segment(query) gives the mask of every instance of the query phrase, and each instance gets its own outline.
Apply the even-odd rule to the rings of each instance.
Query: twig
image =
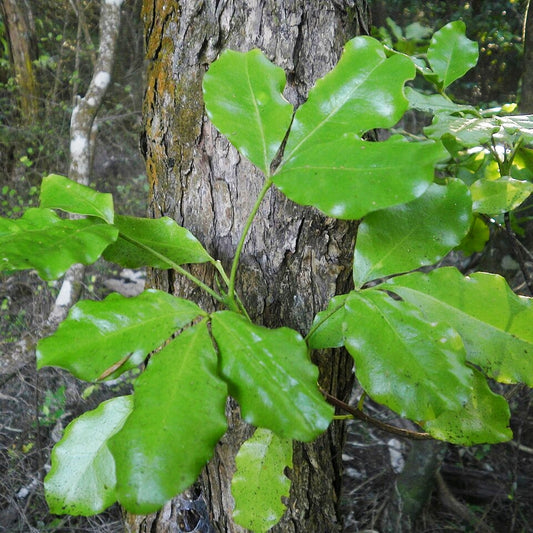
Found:
[[[340,408],[349,413],[358,419],[368,423],[380,429],[399,436],[415,440],[428,440],[433,438],[429,433],[412,431],[394,426],[369,416],[360,409],[349,405],[321,389],[322,393],[330,404]]]

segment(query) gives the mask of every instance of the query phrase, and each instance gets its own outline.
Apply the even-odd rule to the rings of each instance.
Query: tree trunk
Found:
[[[524,23],[523,39],[524,43],[523,74],[521,84],[520,113],[528,114],[533,113],[533,8],[529,0],[527,6]]]
[[[202,78],[209,65],[225,47],[243,51],[258,47],[288,74],[287,99],[297,106],[304,100],[310,87],[336,64],[345,41],[358,34],[367,33],[368,11],[365,0],[310,0],[192,1],[144,0],[143,10],[148,66],[148,82],[144,106],[144,130],[141,140],[150,186],[150,216],[169,216],[192,231],[227,269],[230,263],[245,222],[264,179],[208,122],[203,107],[201,87]],[[314,315],[324,308],[330,296],[350,289],[353,236],[352,224],[325,218],[315,210],[298,207],[272,188],[261,206],[242,254],[237,288],[254,322],[273,327],[285,325],[307,333]],[[251,435],[251,428],[240,420],[236,403],[228,401],[229,430],[219,444],[214,457],[205,470],[197,486],[167,505],[158,515],[126,518],[130,531],[244,531],[231,520],[232,502],[229,484],[234,470],[234,457],[244,439]],[[335,421],[328,432],[312,444],[295,443],[291,494],[287,512],[275,532],[333,532],[342,529],[338,510],[345,425]],[[339,398],[347,398],[352,382],[352,359],[339,351],[318,353],[315,361],[321,369],[320,385]],[[209,310],[214,303],[172,272],[152,272],[149,279],[151,285],[195,300]],[[209,283],[215,282],[214,272],[207,266],[194,266],[194,274]]]
[[[11,58],[14,69],[15,77],[19,90],[20,113],[23,124],[31,124],[36,117],[38,112],[39,93],[32,61],[38,58],[37,44],[31,10],[26,0],[1,0],[0,5],[0,11],[4,21],[8,37]]]

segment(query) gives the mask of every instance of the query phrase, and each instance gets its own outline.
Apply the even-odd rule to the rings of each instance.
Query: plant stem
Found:
[[[216,300],[222,303],[226,303],[224,297],[223,297],[178,264],[162,254],[141,242],[135,240],[121,233],[120,236],[125,240],[148,251],[159,259],[169,264],[172,268],[204,290]],[[216,262],[211,258],[211,263],[213,264]]]
[[[231,269],[228,287],[228,296],[229,302],[235,303],[235,284],[238,265],[241,253],[248,233],[262,201],[273,183],[271,179],[267,178],[246,221],[241,237],[237,246]]]

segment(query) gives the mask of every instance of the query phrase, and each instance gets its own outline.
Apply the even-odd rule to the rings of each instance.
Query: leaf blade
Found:
[[[246,53],[227,50],[221,54],[220,58],[212,64],[203,81],[203,92],[208,116],[213,123],[230,141],[239,151],[267,175],[270,173],[270,164],[282,143],[292,118],[292,107],[283,97],[282,93],[286,83],[285,74],[282,69],[272,64],[259,50],[255,49]]]
[[[252,437],[243,443],[235,459],[237,469],[232,480],[231,488],[235,503],[233,517],[236,523],[257,533],[265,533],[279,521],[287,508],[282,502],[281,497],[289,498],[291,481],[284,475],[284,468],[292,468],[292,441],[288,439],[281,439],[274,433],[266,429],[258,428]]]
[[[147,354],[162,344],[173,332],[191,322],[195,317],[206,314],[193,302],[175,297],[165,292],[152,289],[130,298],[114,293],[101,302],[93,301],[81,301],[72,308],[66,320],[62,322],[54,334],[41,340],[37,348],[37,360],[38,368],[45,366],[57,366],[69,370],[74,376],[87,381],[96,380],[123,358],[125,362],[118,370],[119,374],[134,368],[143,361]],[[106,377],[116,377],[116,372]]]
[[[508,176],[504,176],[496,180],[479,179],[470,186],[473,200],[473,207],[474,211],[489,215],[498,215],[513,210],[525,201],[533,192],[533,183],[526,181],[514,179]]]
[[[353,39],[346,44],[342,55],[336,67],[320,80],[310,92],[307,100],[296,112],[287,141],[284,159],[289,160],[299,152],[310,150],[315,145],[335,141],[348,132],[360,136],[365,132],[373,128],[385,128],[393,126],[401,117],[407,106],[407,101],[403,93],[403,87],[406,81],[414,77],[415,69],[411,61],[402,55],[397,55],[387,58],[383,46],[375,39],[363,35]]]
[[[158,509],[168,500],[194,483],[200,472],[212,455],[216,443],[226,430],[225,406],[227,387],[217,374],[217,358],[205,321],[187,329],[151,358],[146,370],[135,382],[134,409],[121,430],[110,439],[109,446],[116,463],[117,477],[116,495],[119,501],[131,512],[138,514],[147,514]]]
[[[502,383],[512,383],[523,382],[533,387],[533,332],[530,326],[533,321],[533,307],[531,299],[518,296],[513,292],[502,277],[494,274],[478,273],[465,277],[454,267],[444,267],[427,274],[417,273],[408,274],[387,281],[387,286],[405,300],[415,305],[431,320],[440,320],[444,318],[461,336],[467,351],[467,359],[481,368],[485,374]]]
[[[445,185],[432,184],[423,195],[409,203],[370,213],[359,225],[354,256],[354,281],[357,287],[361,287],[367,281],[433,264],[438,261],[454,248],[459,245],[470,229],[472,218],[472,202],[468,188],[459,180],[451,180]]]
[[[78,183],[66,177],[54,174],[51,174],[43,178],[40,194],[40,206],[44,208],[59,209],[67,212],[90,216],[94,216],[99,218],[112,225],[114,218],[114,209],[112,195],[108,193],[100,193],[87,186]]]
[[[105,259],[127,268],[136,268],[147,266],[163,269],[173,268],[171,264],[166,258],[179,265],[189,263],[201,263],[211,261],[211,257],[196,238],[187,229],[180,226],[172,219],[168,217],[164,217],[157,219],[144,218],[116,215],[114,225],[119,229],[119,236],[116,242],[107,248],[104,253]]]
[[[467,446],[475,444],[504,442],[512,439],[512,432],[509,427],[510,412],[508,402],[501,396],[492,392],[484,376],[473,368],[474,377],[472,393],[460,411],[446,411],[433,420],[426,421],[423,426],[433,437],[460,445]]]
[[[477,43],[467,38],[465,34],[466,27],[463,21],[458,20],[447,24],[433,35],[427,53],[428,60],[433,71],[437,74],[439,80],[442,84],[444,89],[460,77],[477,64],[479,53]]]
[[[58,279],[74,263],[91,264],[95,262],[109,245],[117,239],[118,232],[113,226],[106,224],[95,218],[72,220],[61,219],[52,210],[45,208],[29,208],[21,218],[14,220],[0,218],[0,271],[35,269],[44,280]]]
[[[355,361],[357,378],[367,393],[377,401],[386,405],[402,415],[416,421],[433,419],[449,409],[460,409],[469,396],[472,372],[465,364],[464,348],[458,334],[451,328],[445,325],[427,322],[416,307],[406,302],[396,301],[382,291],[369,289],[361,292],[352,292],[346,301],[345,345]]]
[[[300,205],[312,205],[331,217],[343,219],[358,219],[370,212],[410,201],[419,196],[427,189],[434,179],[434,165],[446,156],[440,143],[426,142],[414,143],[406,142],[396,137],[383,142],[370,142],[362,140],[353,135],[347,134],[332,142],[313,145],[308,151],[299,151],[279,168],[273,178],[274,183],[288,197]],[[413,159],[419,163],[413,168]]]
[[[68,425],[62,438],[54,447],[51,458],[51,468],[44,481],[45,492],[50,511],[54,514],[67,514],[88,516],[102,512],[116,501],[115,490],[116,478],[114,460],[107,446],[108,441],[122,426],[133,409],[133,401],[131,396],[122,396],[103,402],[98,408],[83,414]]]
[[[238,314],[230,311],[221,311],[211,315],[213,336],[219,348],[221,374],[227,382],[230,393],[239,402],[244,420],[254,425],[270,429],[280,436],[308,442],[315,438],[328,427],[333,413],[331,407],[326,403],[317,386],[318,369],[309,359],[305,342],[297,332],[288,328],[269,329],[252,324]]]

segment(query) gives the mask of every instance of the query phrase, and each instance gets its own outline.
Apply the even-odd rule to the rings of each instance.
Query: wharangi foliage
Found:
[[[176,270],[204,289],[227,309],[208,314],[192,302],[153,289],[129,300],[114,293],[101,302],[80,301],[53,335],[40,341],[37,351],[37,366],[58,366],[87,381],[110,379],[147,362],[135,381],[133,395],[112,400],[71,422],[52,454],[52,468],[44,483],[52,513],[90,514],[100,512],[116,500],[133,513],[150,513],[195,480],[226,428],[225,403],[228,393],[239,402],[244,419],[259,428],[237,455],[237,472],[233,482],[236,522],[256,531],[265,531],[278,521],[286,508],[281,499],[289,494],[292,440],[311,441],[328,427],[334,412],[317,387],[318,369],[311,363],[310,350],[344,346],[354,358],[356,377],[368,396],[415,422],[434,438],[460,444],[493,443],[511,439],[507,400],[491,391],[487,380],[533,385],[533,304],[529,298],[516,296],[500,276],[482,273],[466,276],[454,267],[439,268],[436,264],[455,248],[468,253],[482,249],[488,236],[487,224],[500,223],[532,193],[533,118],[454,104],[445,90],[477,62],[477,46],[465,37],[463,24],[455,21],[434,34],[426,56],[413,58],[386,47],[370,37],[357,37],[348,43],[337,66],[311,89],[308,99],[295,113],[283,96],[286,75],[260,52],[224,52],[205,75],[203,87],[207,114],[215,126],[266,175],[262,195],[273,185],[298,204],[316,207],[327,216],[360,221],[354,255],[354,291],[336,297],[316,317],[305,338],[290,328],[269,329],[252,323],[234,289],[241,247],[237,249],[229,277],[197,238],[170,219],[140,219],[115,215],[111,197],[52,174],[44,180],[40,205],[17,220],[0,220],[0,271],[35,269],[45,280],[59,277],[75,262],[90,264],[102,256],[125,267],[148,266]],[[410,107],[433,115],[433,122],[418,139],[395,132],[386,141],[367,140],[369,130],[392,128]],[[217,288],[207,287],[180,265],[210,261],[220,274]],[[436,92],[429,94],[417,89],[416,75],[434,84]],[[56,215],[54,209],[84,216],[71,220]],[[257,211],[258,201],[249,218],[250,224]]]

